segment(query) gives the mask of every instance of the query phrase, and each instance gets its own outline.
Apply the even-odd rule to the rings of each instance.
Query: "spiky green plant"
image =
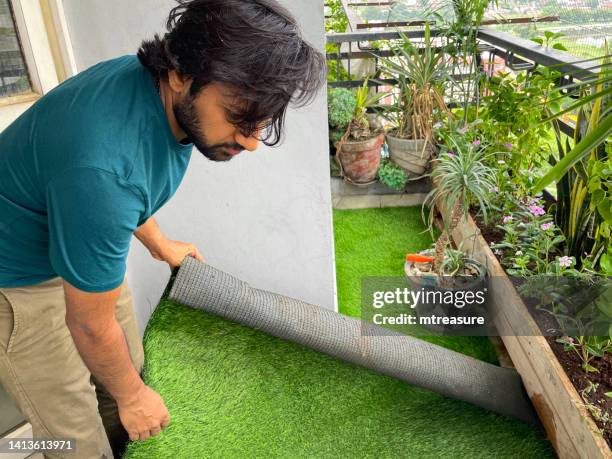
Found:
[[[372,93],[368,83],[369,79],[367,77],[361,86],[356,89],[354,94],[355,98],[355,105],[353,114],[348,131],[353,139],[358,139],[370,137],[372,135],[367,117],[367,110],[378,102],[379,100],[387,95],[386,93]]]
[[[433,229],[435,211],[433,206],[437,205],[445,212],[444,219],[444,228],[435,245],[435,254],[434,269],[439,274],[443,263],[445,250],[449,243],[451,234],[463,217],[467,218],[469,207],[472,202],[477,203],[482,211],[484,221],[487,222],[487,208],[488,196],[496,184],[495,170],[485,164],[485,157],[481,147],[466,142],[461,139],[451,138],[453,153],[443,155],[439,158],[438,163],[431,174],[435,187],[427,196],[424,205],[430,207],[429,218],[429,227]]]

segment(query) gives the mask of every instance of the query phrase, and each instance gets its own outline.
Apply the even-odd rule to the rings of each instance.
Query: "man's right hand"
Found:
[[[120,419],[129,436],[131,441],[144,440],[156,435],[169,424],[169,413],[160,395],[152,389],[142,383],[141,387],[128,401],[118,402],[118,407]]]
[[[169,422],[168,412],[160,396],[154,391],[145,385],[132,363],[124,334],[115,317],[115,308],[121,287],[106,292],[94,293],[81,291],[64,280],[64,289],[66,301],[66,323],[80,354],[91,373],[98,379],[116,400],[120,418],[131,440],[144,440],[159,433]]]

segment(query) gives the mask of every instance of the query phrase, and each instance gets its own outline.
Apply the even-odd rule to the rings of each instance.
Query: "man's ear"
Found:
[[[190,87],[192,82],[192,79],[184,76],[179,73],[176,70],[172,69],[168,71],[168,81],[172,91],[183,95],[186,94]]]

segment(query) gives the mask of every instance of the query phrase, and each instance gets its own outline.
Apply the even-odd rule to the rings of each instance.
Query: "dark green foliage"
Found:
[[[345,88],[336,88],[328,90],[328,120],[330,127],[340,129],[345,129],[349,124],[353,118],[356,106],[356,99],[353,91]]]
[[[341,0],[327,0],[326,3],[329,9],[329,14],[325,21],[325,28],[326,32],[331,32],[340,33],[345,32],[348,26],[348,19],[344,11]]]
[[[387,159],[381,162],[378,172],[378,176],[380,181],[389,187],[397,191],[401,191],[405,189],[408,177],[405,170],[394,163],[391,160]]]
[[[478,126],[480,132],[491,144],[490,151],[507,152],[510,170],[515,178],[520,181],[524,171],[540,171],[547,167],[551,152],[549,145],[549,125],[541,123],[548,115],[545,105],[553,90],[554,80],[559,74],[539,67],[529,78],[524,72],[514,75],[501,73],[488,81],[486,87],[487,95],[483,99],[480,115],[484,122]],[[511,144],[511,149],[505,146]]]
[[[325,28],[326,32],[342,33],[347,31],[348,23],[348,19],[344,11],[342,4],[340,0],[330,0],[326,2],[328,9],[328,16],[325,21]],[[327,81],[341,81],[348,80],[348,74],[346,70],[341,64],[338,66],[336,61],[328,61],[328,68]],[[325,47],[326,54],[336,53],[340,53],[340,45],[333,43],[327,43]]]

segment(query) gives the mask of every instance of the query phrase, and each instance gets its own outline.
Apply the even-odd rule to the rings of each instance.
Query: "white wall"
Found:
[[[195,150],[187,174],[176,195],[155,215],[168,238],[196,243],[209,263],[239,277],[255,286],[291,296],[331,309],[335,309],[335,280],[325,94],[323,90],[313,105],[298,111],[292,110],[288,113],[286,140],[282,146],[274,149],[263,146],[254,153],[246,152],[228,163],[215,163],[207,160]],[[162,0],[64,0],[64,8],[78,68],[82,70],[102,60],[125,54],[134,54],[142,39],[163,31],[163,24],[173,1]],[[128,278],[133,292],[139,320],[142,331],[167,282],[169,271],[167,265],[153,260],[134,238],[128,264]],[[301,22],[305,37],[322,51],[324,46],[323,0],[281,0]]]

